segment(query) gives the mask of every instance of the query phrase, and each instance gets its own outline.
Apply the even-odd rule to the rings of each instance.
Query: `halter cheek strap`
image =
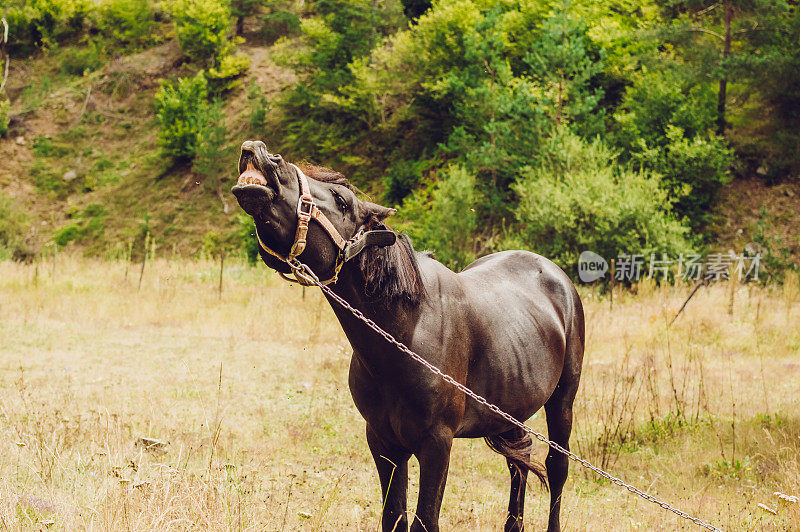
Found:
[[[329,236],[339,250],[334,267],[334,275],[329,279],[321,283],[325,285],[336,282],[340,271],[344,263],[356,256],[368,245],[377,245],[386,246],[394,244],[397,235],[392,231],[386,230],[360,231],[349,240],[345,240],[327,217],[316,205],[310,193],[307,176],[295,165],[291,165],[295,170],[298,178],[299,194],[297,209],[298,221],[294,241],[290,249],[289,254],[285,256],[269,248],[259,236],[257,226],[255,233],[260,247],[268,254],[286,263],[292,271],[294,279],[279,271],[279,274],[285,279],[306,286],[315,284],[309,276],[297,257],[301,255],[306,248],[309,223],[311,219],[316,220]]]

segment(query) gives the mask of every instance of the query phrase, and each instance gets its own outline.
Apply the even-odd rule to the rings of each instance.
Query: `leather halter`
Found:
[[[368,245],[389,245],[388,240],[394,243],[395,236],[394,232],[387,230],[358,231],[351,239],[345,240],[324,213],[317,207],[313,197],[310,193],[307,176],[296,166],[290,163],[297,173],[299,188],[299,195],[297,207],[298,224],[296,228],[294,241],[288,255],[283,255],[269,248],[260,237],[257,226],[254,231],[259,245],[265,252],[287,264],[292,269],[293,279],[283,272],[278,272],[281,277],[290,282],[296,282],[307,287],[316,283],[308,274],[307,270],[297,257],[301,255],[306,248],[308,228],[311,219],[316,220],[329,236],[339,250],[334,267],[334,273],[332,277],[320,283],[325,285],[336,282],[340,271],[344,263],[356,256]]]

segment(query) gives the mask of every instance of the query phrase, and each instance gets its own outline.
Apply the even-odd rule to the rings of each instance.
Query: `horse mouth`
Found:
[[[265,175],[262,163],[266,158],[266,146],[260,141],[248,141],[243,144],[238,167],[240,174],[235,185],[232,190],[242,208],[248,215],[255,217],[262,213],[263,209],[273,200],[276,194],[276,187],[271,187],[270,182]]]
[[[246,142],[243,146],[239,162],[239,168],[240,174],[237,181],[237,186],[246,185],[259,185],[264,187],[268,187],[268,182],[263,172],[260,167],[258,159],[256,155],[256,150],[260,147],[253,143]]]

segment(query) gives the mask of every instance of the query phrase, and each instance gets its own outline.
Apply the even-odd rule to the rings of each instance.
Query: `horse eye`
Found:
[[[348,205],[342,196],[337,192],[332,190],[332,194],[339,208],[344,211],[348,210],[349,206]]]

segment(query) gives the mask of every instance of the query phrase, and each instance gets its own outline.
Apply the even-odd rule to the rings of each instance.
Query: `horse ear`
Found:
[[[389,216],[396,213],[396,209],[392,208],[388,208],[368,201],[361,201],[359,212],[361,216],[362,224],[367,225],[371,222],[379,223]]]

